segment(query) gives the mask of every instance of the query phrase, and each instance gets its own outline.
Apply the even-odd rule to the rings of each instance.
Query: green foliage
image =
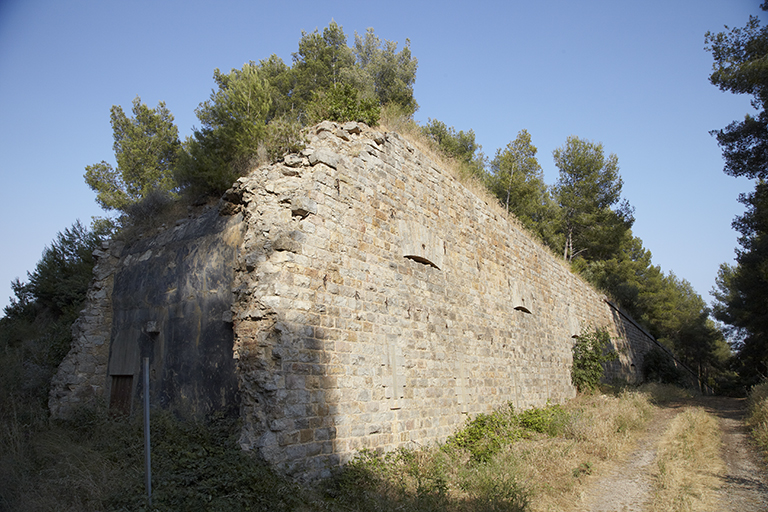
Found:
[[[463,174],[480,178],[485,175],[485,158],[482,152],[482,148],[475,140],[475,134],[473,130],[456,132],[455,127],[447,127],[445,123],[431,118],[428,123],[422,130],[423,134],[436,142],[440,150],[449,157],[456,159],[460,163]]]
[[[286,65],[281,58],[273,54],[267,59],[261,60],[258,66],[260,75],[267,81],[270,99],[270,108],[266,120],[270,123],[273,119],[282,118],[299,122],[299,116],[300,106],[292,95],[292,91],[294,82],[294,73],[292,69]]]
[[[742,121],[735,121],[724,129],[713,131],[722,150],[725,163],[724,172],[734,177],[745,176],[757,180],[754,192],[740,197],[740,201],[748,207],[746,213],[734,221],[733,227],[741,233],[735,267],[723,263],[719,271],[715,290],[711,293],[715,296],[714,316],[729,325],[733,346],[737,354],[738,371],[745,385],[755,384],[768,373],[768,318],[765,306],[768,302],[768,235],[768,187],[764,181],[768,176],[768,27],[761,26],[758,17],[752,15],[744,28],[737,27],[724,32],[706,34],[706,49],[712,53],[714,61],[710,82],[724,91],[751,95],[756,114],[747,114]],[[768,2],[763,2],[760,7],[768,12]]]
[[[105,161],[86,167],[85,181],[97,194],[97,201],[104,210],[116,210],[125,212],[126,208],[144,198],[151,192],[160,191],[165,194],[171,194],[177,187],[173,174],[180,146],[177,128],[173,122],[173,117],[166,107],[164,102],[160,102],[155,109],[148,108],[137,95],[133,102],[133,118],[128,118],[120,106],[113,106],[111,110],[111,123],[115,142],[113,146],[117,163],[117,169]]]
[[[258,66],[252,62],[244,65],[241,70],[234,69],[228,74],[221,73],[217,68],[214,72],[214,80],[219,88],[211,94],[210,99],[199,106],[195,113],[202,124],[185,143],[185,151],[182,155],[176,174],[179,183],[195,194],[206,194],[217,195],[228,189],[237,178],[243,174],[255,163],[259,148],[266,135],[266,120],[270,110],[271,100],[269,85],[260,74]]]
[[[467,492],[470,497],[466,510],[474,512],[524,512],[530,510],[532,492],[528,489],[515,478],[506,478],[498,476],[506,468],[491,468],[485,466],[477,470],[477,475],[473,478],[468,478],[463,482],[462,489]]]
[[[673,359],[667,352],[660,348],[654,348],[645,354],[642,367],[643,379],[647,382],[656,382],[664,384],[680,384],[684,381],[682,371],[678,369]]]
[[[423,511],[501,511],[520,512],[529,510],[532,492],[519,482],[517,469],[510,466],[510,461],[498,462],[496,457],[501,448],[519,437],[508,437],[498,440],[498,446],[493,454],[486,453],[482,460],[474,460],[475,464],[466,467],[461,461],[463,450],[476,448],[483,434],[498,433],[505,428],[501,416],[514,417],[511,410],[479,416],[479,421],[474,421],[467,427],[471,431],[458,442],[467,444],[470,448],[460,447],[453,438],[440,450],[405,449],[384,453],[363,450],[330,482],[326,492],[333,497],[334,506],[343,510],[387,511],[392,510]],[[462,492],[463,498],[452,497],[449,492],[452,486]],[[505,427],[520,430],[514,421]]]
[[[331,88],[326,91],[316,92],[313,100],[309,106],[309,118],[315,122],[326,120],[339,122],[354,121],[362,122],[370,126],[374,126],[378,123],[380,115],[380,105],[375,99],[361,99],[358,91],[348,84],[344,84]]]
[[[534,408],[526,410],[518,414],[519,423],[525,428],[539,433],[543,433],[553,437],[557,436],[563,433],[566,425],[570,419],[570,416],[563,407],[557,404],[553,404],[543,408]]]
[[[377,98],[380,105],[395,105],[407,115],[411,115],[419,108],[413,95],[413,87],[415,80],[418,61],[412,57],[410,49],[410,42],[407,38],[404,47],[398,54],[397,49],[397,42],[387,41],[382,44],[380,40],[374,33],[373,28],[368,28],[364,37],[355,33],[355,44],[352,50],[356,61],[358,73],[348,73],[349,81],[355,84],[364,94],[370,94]]]
[[[514,141],[509,142],[504,149],[497,150],[495,158],[490,162],[490,171],[487,177],[487,185],[508,212],[512,213],[527,228],[540,236],[548,244],[553,242],[553,227],[557,221],[558,212],[543,178],[543,172],[536,158],[537,148],[532,144],[530,134],[525,130],[521,130]]]
[[[290,96],[296,96],[297,101],[307,104],[313,100],[314,93],[320,91],[326,91],[342,84],[344,71],[354,66],[354,57],[351,50],[346,43],[347,39],[342,28],[334,20],[320,34],[317,30],[309,34],[303,31],[298,50],[293,56],[294,85]]]
[[[764,381],[753,386],[750,391],[747,402],[748,413],[747,416],[747,424],[750,428],[753,437],[764,454],[768,455],[768,382]]]
[[[240,70],[233,69],[228,75],[215,70],[214,79],[219,88],[196,111],[202,125],[185,141],[175,175],[180,185],[193,196],[213,196],[221,194],[254,165],[268,159],[274,161],[287,152],[296,152],[304,146],[300,131],[302,126],[324,120],[340,121],[360,121],[372,126],[378,124],[381,106],[392,103],[412,113],[416,107],[413,91],[417,61],[411,57],[409,43],[397,54],[397,43],[387,41],[383,46],[370,29],[355,51],[347,46],[347,39],[341,26],[332,21],[323,31],[303,32],[291,68],[275,55],[258,63],[250,62]]]
[[[0,509],[8,505],[8,510],[25,510],[13,505],[31,480],[42,470],[51,471],[43,465],[50,462],[49,453],[54,452],[57,446],[53,442],[51,447],[30,444],[30,438],[48,427],[48,400],[51,379],[70,347],[72,323],[76,318],[85,298],[87,287],[92,277],[93,252],[100,244],[104,234],[88,230],[77,222],[56,236],[24,283],[17,279],[11,284],[14,294],[0,319],[0,430],[0,495]],[[56,488],[63,503],[75,486],[85,487],[86,481]],[[55,501],[29,510],[52,510],[58,506]],[[71,475],[79,470],[76,463],[67,468]]]
[[[643,247],[642,241],[627,231],[616,253],[609,259],[577,263],[582,275],[593,284],[603,290],[636,320],[643,324],[650,333],[665,344],[677,358],[689,366],[699,370],[702,381],[714,383],[728,372],[728,364],[731,354],[721,331],[709,318],[710,310],[688,281],[679,278],[671,272],[665,276],[658,266],[651,265],[651,253]]]
[[[714,317],[732,327],[730,331],[733,341],[733,346],[737,353],[738,370],[746,385],[757,384],[768,372],[768,281],[768,183],[759,180],[753,193],[740,197],[740,201],[747,206],[747,211],[734,221],[734,226],[741,234],[739,241],[741,248],[737,249],[736,266],[722,264],[719,270],[715,288],[712,293],[714,297]]]
[[[44,510],[137,511],[148,510],[144,482],[143,438],[142,419],[140,414],[128,420],[109,417],[103,409],[79,408],[70,420],[61,422],[41,422],[35,431],[28,431],[12,468],[4,465],[10,461],[8,452],[0,451],[0,475],[5,477],[0,488],[0,503],[12,510]],[[169,412],[153,410],[151,414],[153,499],[152,511],[262,511],[319,510],[318,504],[311,493],[273,471],[250,454],[240,449],[235,439],[240,429],[235,419],[217,416],[196,422],[180,421]],[[15,427],[17,423],[9,421],[7,427]]]
[[[511,405],[506,409],[501,409],[489,414],[480,414],[467,422],[466,426],[451,437],[446,443],[447,448],[455,447],[466,450],[470,453],[472,461],[479,463],[487,463],[506,444],[521,437],[522,433]]]
[[[588,260],[596,260],[609,258],[616,252],[624,234],[631,226],[634,221],[632,209],[626,200],[620,202],[622,180],[619,175],[618,159],[614,153],[605,158],[602,144],[587,141],[571,136],[563,147],[557,149],[553,152],[555,163],[559,170],[559,177],[552,193],[562,210],[560,229],[564,235],[565,241],[563,251],[564,258],[571,262],[578,257]]]
[[[86,294],[89,284],[92,279],[92,271],[94,263],[93,252],[102,242],[103,234],[88,230],[77,220],[71,227],[59,232],[53,242],[45,250],[34,271],[28,274],[29,281],[27,285],[27,289],[37,304],[57,316],[67,314],[74,315],[78,313]]]
[[[641,320],[646,310],[652,306],[654,300],[655,290],[661,289],[663,276],[659,267],[652,265],[651,254],[643,245],[642,240],[632,235],[629,229],[622,238],[618,250],[609,258],[601,260],[592,261],[582,266],[581,275],[598,288],[604,291],[616,301],[636,319]]]
[[[575,342],[573,346],[573,365],[571,371],[572,382],[579,392],[591,392],[595,390],[603,377],[604,369],[603,364],[617,359],[618,355],[613,351],[606,351],[611,345],[610,335],[606,330],[598,329],[591,331],[585,328]]]
[[[532,144],[530,134],[525,130],[521,130],[514,141],[509,142],[503,150],[499,149],[491,163],[491,174],[489,178],[490,189],[494,190],[507,211],[513,213],[522,220],[526,219],[533,220],[536,208],[540,206],[543,202],[541,198],[546,194],[546,187],[543,180],[543,172],[536,158],[537,148]]]
[[[290,120],[286,117],[282,117],[271,121],[266,128],[266,133],[265,144],[267,156],[270,161],[276,161],[286,154],[300,152],[305,146],[305,138],[302,133],[302,127],[298,122]]]
[[[445,449],[449,450],[454,449],[466,450],[470,455],[470,459],[476,463],[486,464],[492,460],[504,446],[516,441],[530,436],[531,432],[547,434],[552,437],[562,434],[571,416],[561,406],[556,404],[541,408],[532,408],[516,414],[511,403],[506,406],[488,414],[482,413],[467,421],[466,425],[455,434],[449,438],[445,445]]]
[[[199,422],[178,420],[169,412],[153,411],[151,415],[153,480],[153,510],[185,511],[292,510],[306,506],[302,493],[298,486],[277,475],[270,469],[239,448],[236,439],[239,429],[236,421],[230,418],[215,416]],[[108,507],[114,510],[145,510],[145,492],[141,475],[136,473],[130,489],[110,496]],[[142,431],[135,427],[131,435],[133,443],[140,446]]]
[[[757,115],[747,114],[743,121],[735,121],[723,129],[710,132],[715,135],[722,149],[725,165],[724,171],[731,176],[746,176],[753,179],[768,177],[768,83],[768,27],[761,27],[759,17],[751,16],[747,24],[744,28],[733,28],[729,32],[707,33],[705,37],[707,48],[712,54],[714,61],[710,82],[724,91],[729,91],[738,94],[749,94],[753,96],[752,105],[757,111]],[[768,1],[761,5],[762,10],[768,10]]]
[[[432,457],[427,451],[403,449],[384,453],[363,449],[342,469],[336,477],[326,483],[326,492],[332,497],[335,509],[382,511],[396,510],[435,511],[448,510],[452,508],[447,492],[447,468],[444,456]]]
[[[90,231],[77,221],[70,227],[59,233],[50,246],[46,247],[34,270],[28,274],[28,283],[23,283],[17,279],[11,284],[15,297],[10,297],[10,303],[4,310],[5,317],[0,318],[0,346],[18,346],[24,343],[30,343],[30,348],[37,345],[29,354],[36,362],[47,367],[57,365],[68,351],[71,340],[70,328],[80,311],[91,279],[94,262],[93,253],[100,245],[106,233]]]

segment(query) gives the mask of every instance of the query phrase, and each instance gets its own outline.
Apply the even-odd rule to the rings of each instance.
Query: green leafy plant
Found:
[[[305,143],[300,123],[290,120],[287,116],[272,120],[266,127],[266,138],[264,142],[264,146],[266,150],[267,156],[270,161],[276,161],[285,155],[291,153],[296,153],[304,149]]]
[[[604,374],[603,364],[617,359],[618,355],[613,351],[608,351],[611,341],[609,333],[604,329],[596,329],[591,331],[585,328],[577,338],[572,348],[573,356],[573,365],[571,371],[572,382],[579,392],[590,392],[596,389]]]
[[[562,433],[569,419],[569,415],[562,406],[556,404],[541,408],[534,408],[523,411],[518,415],[518,419],[521,425],[527,429],[546,434],[552,437],[556,436]]]
[[[113,130],[115,158],[117,162],[116,168],[105,161],[86,167],[85,181],[97,194],[96,200],[103,209],[125,212],[126,208],[140,201],[152,192],[159,192],[172,197],[177,186],[173,172],[177,161],[180,145],[177,128],[174,122],[174,117],[162,101],[153,109],[142,103],[138,95],[133,101],[133,117],[128,117],[120,106],[113,106],[111,110],[111,122]]]
[[[510,403],[507,408],[500,409],[489,414],[480,414],[467,422],[466,426],[449,439],[446,444],[447,448],[455,447],[467,450],[470,454],[472,461],[480,463],[486,463],[507,443],[521,437],[522,433],[514,413],[513,407]]]
[[[381,111],[380,105],[376,99],[361,97],[357,89],[348,84],[343,84],[323,91],[315,92],[314,98],[309,107],[310,117],[313,121],[329,120],[338,122],[353,121],[359,121],[371,126],[377,125],[380,117]]]

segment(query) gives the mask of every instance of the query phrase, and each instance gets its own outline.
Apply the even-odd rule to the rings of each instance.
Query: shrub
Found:
[[[315,122],[326,120],[338,122],[355,121],[362,122],[370,126],[374,126],[378,124],[381,113],[381,108],[377,100],[373,99],[361,98],[358,90],[348,84],[344,84],[323,91],[314,93],[314,98],[309,107],[310,121]]]
[[[584,329],[573,346],[573,364],[571,372],[572,382],[579,392],[590,392],[596,389],[602,378],[604,372],[603,363],[617,359],[618,355],[614,351],[607,352],[606,350],[611,344],[610,334],[605,329],[598,329],[591,331]]]
[[[499,451],[504,444],[521,437],[522,433],[520,429],[511,404],[506,408],[487,414],[482,413],[467,422],[466,426],[446,441],[446,447],[455,447],[467,450],[470,454],[472,462],[486,463]]]
[[[267,126],[264,146],[266,150],[267,158],[271,161],[276,161],[286,154],[299,152],[305,147],[304,138],[301,132],[302,128],[300,123],[291,120],[286,117],[282,117],[271,121]]]
[[[552,437],[559,435],[563,432],[570,419],[570,415],[565,410],[562,406],[556,404],[541,408],[534,408],[526,410],[518,415],[518,419],[521,425],[526,428],[533,431],[546,434]]]

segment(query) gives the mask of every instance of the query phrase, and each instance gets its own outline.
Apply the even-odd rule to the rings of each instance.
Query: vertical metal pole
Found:
[[[144,429],[145,451],[145,462],[146,484],[149,508],[152,508],[151,470],[150,436],[149,407],[150,403],[149,384],[149,357],[143,357],[144,389]]]

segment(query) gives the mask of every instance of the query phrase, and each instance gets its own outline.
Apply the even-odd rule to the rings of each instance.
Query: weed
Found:
[[[593,469],[593,464],[590,462],[582,462],[578,467],[574,469],[572,473],[574,478],[579,478],[584,475],[588,475],[592,473]]]
[[[472,461],[480,463],[486,463],[501,449],[503,445],[522,437],[522,433],[511,403],[505,408],[486,414],[482,413],[467,422],[465,426],[447,441],[446,448],[458,448],[466,450],[470,453]]]
[[[569,415],[562,406],[556,404],[541,408],[535,408],[524,411],[518,415],[518,419],[521,425],[526,428],[540,433],[544,433],[552,437],[562,434],[569,420]]]
[[[585,328],[577,338],[573,348],[573,364],[571,372],[572,381],[579,392],[592,392],[597,388],[603,376],[604,371],[603,363],[617,359],[618,355],[613,351],[608,351],[611,341],[608,331],[604,329],[596,329],[592,331]]]
[[[658,405],[679,401],[690,398],[693,396],[690,390],[685,389],[677,385],[652,382],[651,383],[643,384],[639,389],[640,391],[649,395],[652,402]]]

